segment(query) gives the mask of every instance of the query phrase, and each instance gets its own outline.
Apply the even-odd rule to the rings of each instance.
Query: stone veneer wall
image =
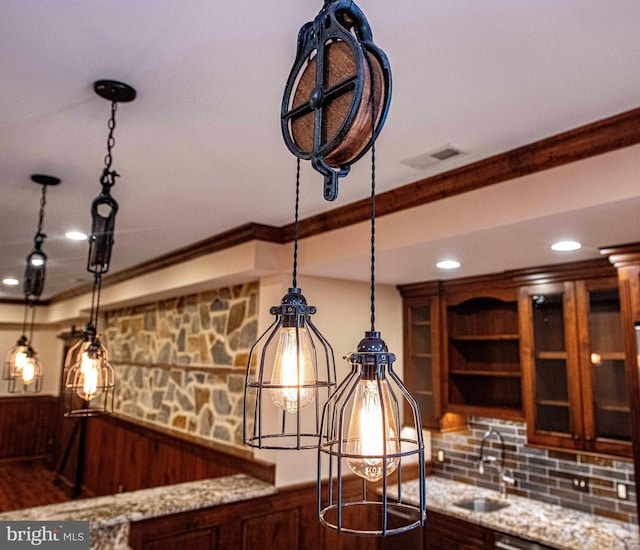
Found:
[[[633,463],[602,456],[578,454],[540,449],[526,446],[526,423],[487,418],[471,417],[468,431],[443,434],[432,432],[431,441],[434,474],[462,482],[497,490],[498,479],[494,469],[490,465],[486,466],[484,475],[478,471],[478,458],[482,439],[485,432],[493,427],[504,436],[506,450],[506,466],[513,472],[516,482],[515,486],[508,486],[508,492],[582,511],[628,522],[638,523],[638,516],[636,508],[635,479]],[[575,475],[588,478],[589,488],[587,492],[580,492],[573,487],[572,480]],[[628,496],[626,500],[617,498],[616,490],[617,482],[627,485]],[[489,452],[497,457],[499,446],[497,438],[491,437]],[[445,460],[439,464],[436,459],[438,450],[444,450]]]
[[[259,284],[255,282],[114,311],[107,313],[103,334],[116,375],[115,410],[119,414],[205,439],[242,446],[242,428],[244,379],[250,349],[257,338],[257,315]]]

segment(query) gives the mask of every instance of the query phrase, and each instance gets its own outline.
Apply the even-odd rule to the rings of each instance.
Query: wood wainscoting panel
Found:
[[[110,416],[111,417],[89,418],[87,423],[83,480],[83,486],[86,491],[97,496],[204,479],[244,473],[270,483],[274,483],[274,466],[249,458],[228,454],[201,443],[191,441]]]
[[[301,528],[301,507],[272,512],[243,519],[242,526],[242,548],[247,550],[264,547],[265,540],[271,541],[272,546],[281,550],[299,550],[299,536]]]
[[[217,543],[218,527],[209,529],[205,529],[198,531],[160,539],[153,540],[143,545],[144,550],[215,550],[219,547]],[[259,549],[259,546],[254,547]]]
[[[22,396],[0,398],[0,460],[20,460],[40,458],[50,459],[55,444],[58,425],[62,418],[60,409],[59,398],[52,396],[40,395]]]

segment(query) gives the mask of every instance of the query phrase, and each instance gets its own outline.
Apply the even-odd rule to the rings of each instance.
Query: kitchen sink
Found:
[[[509,503],[506,502],[488,498],[474,498],[470,499],[467,499],[453,503],[455,506],[476,512],[490,512],[499,510],[509,506]]]

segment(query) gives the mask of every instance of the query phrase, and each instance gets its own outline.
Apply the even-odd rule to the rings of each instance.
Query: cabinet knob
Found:
[[[580,435],[578,434],[573,434],[573,439],[577,441],[581,439]]]
[[[591,436],[587,436],[586,439],[587,442],[593,442],[594,440],[595,439]]]

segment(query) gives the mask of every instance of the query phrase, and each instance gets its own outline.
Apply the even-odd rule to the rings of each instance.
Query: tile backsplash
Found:
[[[431,434],[431,444],[434,474],[466,483],[498,490],[498,478],[495,468],[485,464],[484,473],[480,473],[478,460],[482,438],[486,431],[493,428],[501,433],[505,442],[505,467],[509,469],[515,479],[515,485],[508,485],[507,492],[627,522],[638,523],[636,504],[634,467],[632,462],[601,456],[547,450],[526,446],[526,423],[479,417],[470,417],[467,431]],[[499,438],[491,437],[484,446],[488,454],[499,456]],[[588,486],[582,492],[574,487],[573,479],[586,480]],[[618,498],[618,483],[626,486],[626,499]],[[435,459],[439,450],[444,451],[444,462],[440,463]]]

